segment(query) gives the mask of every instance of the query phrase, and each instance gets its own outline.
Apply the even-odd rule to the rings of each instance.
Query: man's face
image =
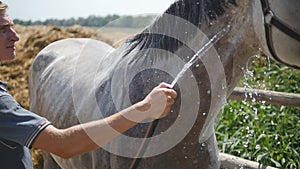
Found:
[[[16,43],[19,39],[19,37],[18,35],[13,28],[13,24],[12,21],[6,13],[2,14],[0,12],[0,61],[7,60],[11,60],[15,58],[15,41]]]

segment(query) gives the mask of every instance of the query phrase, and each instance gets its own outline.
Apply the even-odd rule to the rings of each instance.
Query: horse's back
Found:
[[[54,42],[45,47],[44,49],[39,52],[32,64],[30,69],[31,77],[30,75],[31,80],[37,80],[36,78],[40,78],[41,74],[48,68],[52,66],[53,68],[54,63],[59,63],[57,62],[60,60],[65,60],[62,64],[75,64],[76,60],[81,53],[82,50],[86,47],[88,42],[89,49],[90,48],[91,48],[99,54],[99,53],[103,52],[104,53],[112,49],[113,48],[109,45],[101,41],[85,38],[67,38],[69,39],[65,39]],[[58,68],[58,65],[57,64],[54,66]],[[63,62],[62,61],[59,62],[61,63]],[[33,84],[31,85],[34,85],[34,81]],[[31,81],[29,82],[32,83]]]
[[[67,127],[74,124],[77,120],[66,119],[60,114],[58,120],[56,116],[58,112],[63,113],[64,111],[66,117],[73,113],[72,90],[72,85],[74,78],[74,73],[79,66],[83,59],[88,62],[93,62],[96,57],[105,59],[105,56],[111,51],[115,49],[103,42],[91,39],[72,38],[74,39],[66,39],[55,42],[45,47],[37,56],[31,66],[30,70],[29,87],[31,104],[30,102],[30,109],[38,114],[47,118],[52,122],[59,127]],[[82,76],[86,76],[87,72],[82,72]],[[68,123],[62,120],[67,120],[71,122]]]

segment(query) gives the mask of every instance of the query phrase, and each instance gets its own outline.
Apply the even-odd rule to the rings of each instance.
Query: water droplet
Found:
[[[195,65],[196,69],[197,68],[201,66],[198,64]]]
[[[274,125],[274,123],[272,119],[271,121],[271,125]],[[276,137],[274,138],[277,138],[277,134]]]
[[[206,116],[206,113],[203,113],[203,116]]]
[[[208,89],[207,94],[210,94],[212,92],[209,90]]]
[[[226,141],[225,144],[231,145],[235,142],[232,141]]]
[[[227,89],[227,85],[226,84],[222,84],[222,89],[224,89],[222,90]]]

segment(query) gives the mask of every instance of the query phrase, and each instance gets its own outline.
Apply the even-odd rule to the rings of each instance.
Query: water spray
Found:
[[[227,25],[220,31],[209,40],[202,48],[198,51],[197,52],[184,66],[178,74],[177,74],[170,87],[173,88],[174,86],[177,82],[184,74],[190,67],[191,66],[197,61],[202,58],[205,53],[217,42],[226,34],[228,33],[231,27],[230,25]]]

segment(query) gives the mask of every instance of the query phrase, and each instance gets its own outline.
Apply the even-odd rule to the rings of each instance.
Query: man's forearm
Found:
[[[78,125],[65,129],[57,129],[53,126],[49,126],[40,133],[33,145],[33,147],[42,149],[48,151],[64,158],[69,158],[75,155],[82,154],[89,151],[93,150],[104,145],[120,134],[131,128],[141,121],[147,118],[147,115],[138,109],[144,109],[140,107],[138,108],[134,105],[115,114],[107,118]]]

